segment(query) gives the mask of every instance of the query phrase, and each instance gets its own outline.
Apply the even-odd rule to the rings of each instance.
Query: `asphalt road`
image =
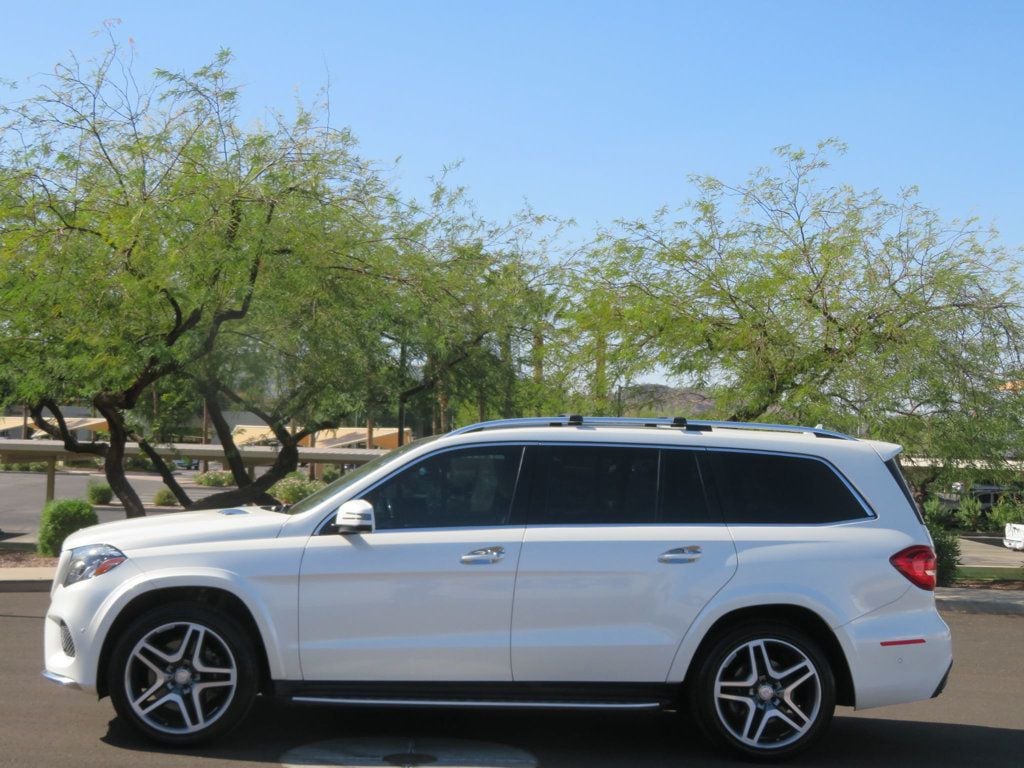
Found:
[[[63,690],[40,678],[42,624],[48,596],[40,593],[0,593],[0,768],[73,765],[135,768],[189,766],[208,768],[280,765],[287,752],[286,765],[392,765],[531,766],[585,768],[740,765],[707,745],[680,716],[671,714],[551,713],[332,709],[294,706],[271,700],[259,700],[247,722],[223,741],[204,748],[174,752],[155,747],[114,719],[111,704],[79,692]],[[956,664],[945,693],[937,700],[856,713],[841,708],[822,744],[791,764],[806,766],[923,766],[1020,767],[1024,762],[1024,677],[1020,661],[1024,642],[1024,618],[948,613],[956,648]],[[349,761],[324,757],[342,751],[385,754],[385,759]],[[430,752],[456,754],[461,748],[464,757],[457,761],[429,761]],[[319,760],[310,760],[311,745],[329,741]]]
[[[4,539],[18,541],[22,538],[34,541],[38,531],[40,514],[45,501],[45,474],[28,472],[0,472],[0,528]],[[102,474],[58,472],[55,479],[55,498],[85,498],[88,481],[106,482]],[[151,505],[153,496],[159,488],[164,487],[161,479],[155,475],[129,473],[128,477],[145,505]],[[118,505],[97,507],[97,515],[101,522],[124,519],[124,510]],[[186,489],[193,501],[224,489],[202,487],[186,482]],[[189,479],[193,473],[179,473],[179,481]]]

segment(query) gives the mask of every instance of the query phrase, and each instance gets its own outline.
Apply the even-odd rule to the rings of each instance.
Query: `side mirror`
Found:
[[[373,532],[375,527],[374,507],[368,502],[362,499],[348,500],[340,506],[337,512],[335,520],[339,534],[367,532]]]

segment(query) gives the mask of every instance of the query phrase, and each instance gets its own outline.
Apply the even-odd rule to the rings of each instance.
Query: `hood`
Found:
[[[255,507],[247,507],[191,512],[169,513],[106,523],[80,530],[68,537],[63,544],[64,549],[97,544],[109,544],[126,553],[133,549],[258,538],[275,538],[287,520],[287,516]]]

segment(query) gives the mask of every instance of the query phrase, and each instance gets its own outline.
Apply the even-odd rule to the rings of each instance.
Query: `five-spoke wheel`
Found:
[[[811,639],[787,625],[759,624],[740,628],[722,636],[702,659],[691,695],[696,717],[708,735],[747,755],[759,757],[779,757],[791,755],[808,747],[822,732],[832,716],[835,704],[835,687],[832,673],[825,656]]]
[[[223,732],[234,726],[248,710],[256,690],[256,668],[251,642],[230,615],[215,612],[202,605],[179,603],[156,609],[140,617],[123,636],[114,652],[108,678],[112,700],[119,714],[132,721],[150,736],[165,743],[182,745],[201,741]]]

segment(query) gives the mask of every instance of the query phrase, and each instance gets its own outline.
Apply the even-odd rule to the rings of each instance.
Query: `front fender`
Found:
[[[234,572],[217,568],[193,568],[168,568],[157,571],[144,571],[123,582],[107,596],[93,618],[89,630],[97,648],[102,648],[115,621],[132,602],[145,595],[165,589],[184,588],[207,588],[225,591],[238,598],[249,611],[259,631],[266,653],[270,674],[273,679],[285,679],[301,677],[298,665],[296,626],[297,579],[289,588],[279,584],[276,589],[267,589],[267,585],[258,585]]]

